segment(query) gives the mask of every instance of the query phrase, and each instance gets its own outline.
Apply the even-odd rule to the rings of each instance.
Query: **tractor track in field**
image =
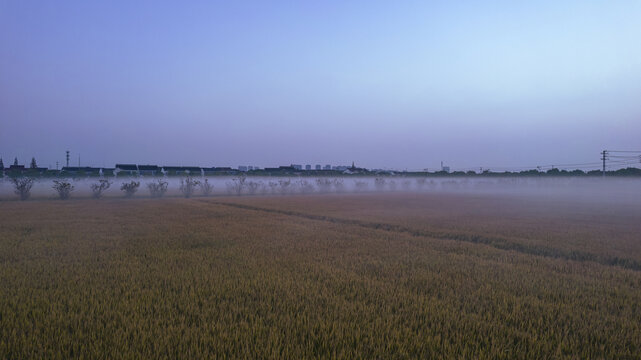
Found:
[[[284,215],[338,224],[357,226],[368,229],[407,234],[412,236],[445,240],[449,240],[486,245],[500,250],[513,251],[524,254],[559,259],[583,262],[594,262],[606,266],[614,266],[641,272],[641,262],[631,259],[605,255],[600,255],[578,250],[570,251],[534,245],[529,245],[512,241],[508,238],[499,236],[489,236],[458,232],[452,232],[421,230],[399,225],[342,218],[323,215],[310,214],[302,212],[261,207],[227,202],[213,201],[203,201],[207,203],[242,209]]]

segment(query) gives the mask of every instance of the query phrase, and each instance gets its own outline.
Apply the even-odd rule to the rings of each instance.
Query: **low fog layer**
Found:
[[[212,186],[209,196],[285,196],[292,195],[408,192],[433,193],[449,193],[548,197],[561,198],[565,197],[588,201],[641,203],[641,178],[530,178],[526,177],[502,178],[446,178],[387,177],[375,178],[337,177],[333,178],[283,177],[193,177],[199,183],[194,185],[190,195],[196,197],[205,196],[202,184],[206,182]],[[121,189],[122,185],[134,181],[140,184],[133,198],[153,198],[150,184],[166,183],[166,191],[161,196],[166,197],[184,196],[181,186],[183,178],[176,177],[154,178],[148,177],[122,178],[105,178],[112,184],[101,196],[108,198],[124,197],[125,193]],[[53,189],[54,179],[35,179],[29,199],[38,200],[58,198],[57,192]],[[87,179],[66,179],[74,187],[70,198],[87,198],[92,197],[91,185],[98,184],[100,179],[89,178]],[[15,186],[7,177],[0,181],[0,199],[4,201],[20,199],[15,193]]]

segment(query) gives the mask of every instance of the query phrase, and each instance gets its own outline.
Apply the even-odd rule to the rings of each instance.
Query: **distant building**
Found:
[[[321,165],[317,164],[316,166],[315,164],[315,170],[321,170],[322,169]]]
[[[231,175],[235,174],[239,171],[230,167],[212,167],[210,168],[203,168],[204,175]]]
[[[248,171],[248,167],[246,166],[238,166],[238,170],[243,172],[247,172]]]
[[[9,166],[8,171],[10,173],[22,173],[26,170],[24,165],[19,165],[15,164]]]
[[[302,168],[302,165],[293,164],[290,166],[296,170],[302,170],[303,166]]]
[[[115,169],[116,167],[116,171],[120,173],[121,172],[131,176],[136,175],[138,175],[138,169],[137,165],[133,164],[116,164]],[[63,172],[65,170],[64,166],[63,168]]]
[[[328,164],[329,165],[325,165],[323,169],[324,170],[332,170],[332,166]]]
[[[160,168],[156,165],[138,165],[138,171],[140,175],[148,175],[155,176],[156,174],[160,174]]]
[[[309,170],[308,171],[312,169],[312,166],[310,165],[305,165],[305,170]]]
[[[166,166],[161,167],[164,169],[166,174],[169,175],[201,175],[203,169],[200,167],[186,167]]]
[[[85,167],[63,167],[61,171],[61,172],[65,174],[76,175],[100,175],[101,168]]]

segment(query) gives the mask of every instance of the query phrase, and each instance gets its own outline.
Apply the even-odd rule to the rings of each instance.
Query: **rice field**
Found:
[[[583,198],[410,192],[350,194],[190,198],[77,198],[66,201],[40,200],[0,202],[0,358],[382,358],[641,358],[641,205],[637,201],[617,202],[587,201]]]

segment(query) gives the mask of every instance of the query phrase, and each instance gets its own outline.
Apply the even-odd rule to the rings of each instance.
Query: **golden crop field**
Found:
[[[68,201],[7,201],[0,203],[0,358],[253,358],[393,358],[641,358],[641,208],[635,203],[622,204],[481,195],[414,194],[348,194],[338,195],[140,199],[75,199]]]

